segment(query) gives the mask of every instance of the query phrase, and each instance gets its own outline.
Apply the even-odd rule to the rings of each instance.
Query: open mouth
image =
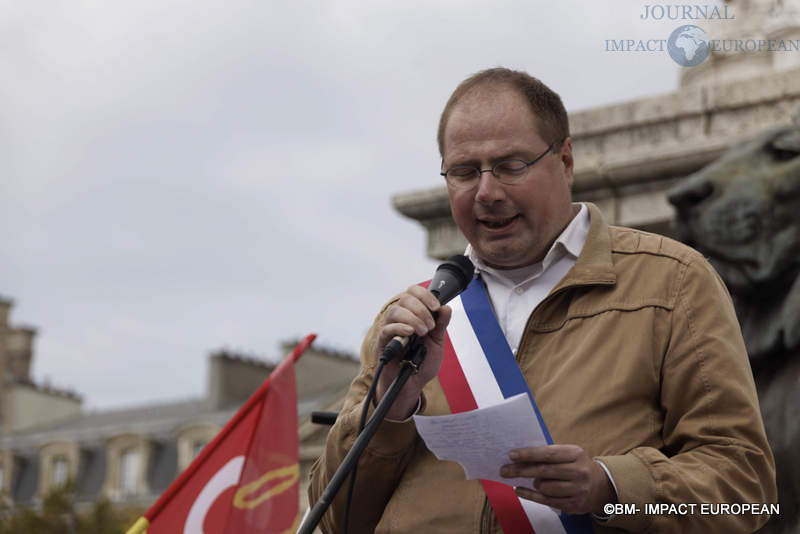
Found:
[[[502,230],[507,228],[511,226],[519,217],[519,215],[515,215],[515,216],[507,218],[499,219],[479,219],[478,222],[483,226],[491,230]]]

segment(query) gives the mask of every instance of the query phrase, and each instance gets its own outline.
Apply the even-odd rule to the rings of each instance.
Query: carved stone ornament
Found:
[[[766,430],[776,461],[780,511],[761,531],[768,533],[800,533],[800,392],[800,115],[793,125],[774,128],[732,146],[716,161],[688,177],[669,192],[668,199],[676,208],[675,230],[679,239],[693,246],[707,256],[727,284],[733,299],[751,361]]]

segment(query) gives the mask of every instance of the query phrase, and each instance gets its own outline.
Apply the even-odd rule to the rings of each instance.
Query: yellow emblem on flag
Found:
[[[242,509],[251,509],[256,507],[260,504],[274,496],[279,494],[293,487],[299,481],[299,463],[294,464],[276,469],[266,473],[259,478],[239,488],[235,494],[233,503],[235,507]],[[263,493],[250,500],[247,498],[271,480],[288,477]]]

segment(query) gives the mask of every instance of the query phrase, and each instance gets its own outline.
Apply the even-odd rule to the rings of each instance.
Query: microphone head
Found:
[[[443,304],[449,301],[466,289],[474,275],[474,265],[465,255],[455,255],[450,257],[438,267],[429,286],[429,290],[438,298],[439,302]]]

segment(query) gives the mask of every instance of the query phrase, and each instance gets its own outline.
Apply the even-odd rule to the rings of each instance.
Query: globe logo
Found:
[[[710,52],[710,40],[707,34],[700,27],[692,25],[683,25],[673,31],[668,40],[668,52],[671,58],[679,65],[685,67],[693,67],[698,65],[704,61]]]

